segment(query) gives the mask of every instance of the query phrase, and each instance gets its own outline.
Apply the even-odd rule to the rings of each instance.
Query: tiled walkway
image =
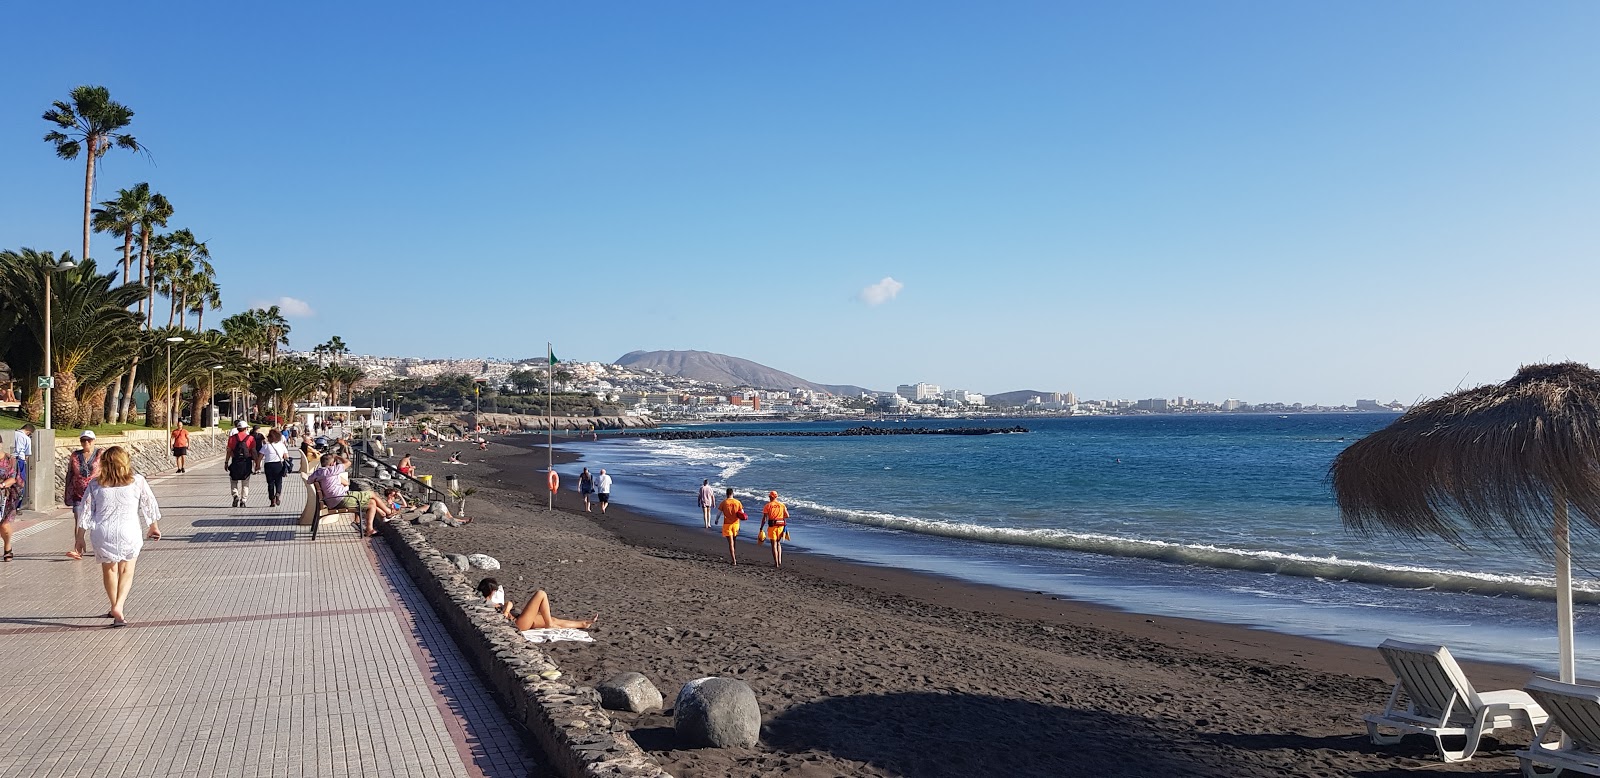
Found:
[[[232,509],[220,461],[150,479],[163,511],[162,540],[145,542],[126,612],[131,626],[111,630],[98,563],[67,559],[73,530],[65,512],[25,525],[14,542],[16,561],[0,565],[0,777],[25,776],[524,776],[537,774],[524,735],[506,719],[382,540],[363,540],[350,525],[325,525],[317,542],[293,522],[304,497],[299,476],[287,478],[282,508],[267,509],[262,478],[252,480],[251,508]]]

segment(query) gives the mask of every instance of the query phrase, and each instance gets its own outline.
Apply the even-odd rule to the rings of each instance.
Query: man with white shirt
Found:
[[[608,475],[606,470],[602,469],[595,481],[595,486],[598,500],[601,512],[605,513],[609,502],[612,483],[612,478]]]
[[[26,505],[27,473],[32,452],[31,435],[35,428],[33,424],[27,423],[13,436],[13,455],[18,459],[19,498],[23,500],[23,504]]]

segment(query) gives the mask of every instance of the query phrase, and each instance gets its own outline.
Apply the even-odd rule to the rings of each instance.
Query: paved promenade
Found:
[[[254,477],[249,509],[230,509],[226,475],[216,460],[150,479],[162,509],[162,540],[146,542],[127,607],[128,628],[111,629],[97,562],[65,558],[72,536],[70,514],[30,515],[15,540],[16,560],[0,564],[0,657],[4,658],[4,694],[0,694],[0,777],[99,776],[537,776],[525,738],[500,711],[381,539],[365,540],[348,524],[326,524],[316,542],[294,521],[305,496],[298,475],[286,480],[283,508],[267,509],[264,480]]]

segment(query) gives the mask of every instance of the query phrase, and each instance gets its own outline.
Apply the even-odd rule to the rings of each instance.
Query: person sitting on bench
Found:
[[[381,516],[387,519],[400,512],[390,507],[390,499],[370,491],[350,491],[347,482],[341,476],[347,472],[348,460],[330,452],[321,456],[321,465],[308,476],[307,480],[318,492],[325,506],[330,509],[353,509],[364,513],[364,534],[369,537],[377,534],[374,527],[376,517]],[[398,494],[398,489],[391,489],[392,494]]]

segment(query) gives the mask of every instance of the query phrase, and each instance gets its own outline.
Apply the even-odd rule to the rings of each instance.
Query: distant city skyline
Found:
[[[929,3],[584,5],[280,4],[267,16],[248,6],[154,7],[129,15],[112,5],[18,4],[7,16],[16,31],[74,30],[71,57],[47,34],[14,35],[0,102],[0,248],[80,252],[83,165],[55,158],[40,113],[80,84],[100,84],[136,112],[129,130],[150,153],[108,155],[98,170],[96,201],[143,181],[173,201],[173,222],[209,244],[225,306],[208,324],[253,305],[279,305],[301,350],[339,334],[358,352],[436,357],[537,357],[550,340],[561,357],[608,362],[636,349],[700,349],[747,358],[816,381],[882,389],[921,379],[986,394],[1027,389],[1129,399],[1184,396],[1345,404],[1360,398],[1411,402],[1510,377],[1521,363],[1596,360],[1600,312],[1584,295],[1600,285],[1600,172],[1598,4],[1570,1],[1522,5],[1429,1],[1386,5]],[[120,255],[120,240],[98,234],[90,252],[106,268]]]

